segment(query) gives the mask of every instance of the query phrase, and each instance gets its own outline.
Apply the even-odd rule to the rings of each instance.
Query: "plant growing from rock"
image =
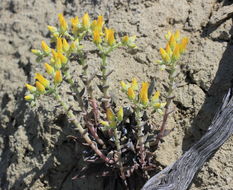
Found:
[[[138,84],[137,78],[133,78],[131,83],[121,81],[121,90],[125,93],[125,97],[129,100],[130,106],[116,106],[116,102],[113,101],[109,95],[109,77],[112,72],[109,68],[108,58],[113,51],[118,48],[136,48],[135,42],[136,36],[124,36],[117,41],[114,30],[106,27],[102,16],[98,16],[96,20],[91,21],[87,13],[80,19],[77,17],[72,18],[69,25],[61,13],[58,17],[59,27],[48,26],[51,36],[51,42],[49,47],[46,42],[42,41],[40,50],[34,48],[32,51],[37,57],[37,62],[43,62],[47,61],[44,65],[46,73],[42,74],[38,73],[35,74],[35,85],[26,84],[28,92],[24,99],[28,101],[33,105],[43,96],[52,96],[57,103],[61,106],[68,118],[78,130],[83,143],[87,147],[83,154],[84,160],[93,163],[102,163],[103,165],[100,175],[113,175],[114,173],[120,176],[126,187],[128,186],[130,177],[137,175],[144,179],[150,178],[150,171],[156,168],[155,157],[154,151],[165,134],[167,118],[171,112],[170,105],[174,97],[173,92],[177,85],[177,62],[185,51],[188,41],[187,37],[180,39],[180,32],[166,34],[167,44],[165,49],[161,48],[160,52],[162,59],[159,63],[161,69],[168,71],[167,87],[162,99],[159,91],[154,91],[154,83],[144,82]],[[86,50],[84,50],[84,45],[87,40],[93,43],[97,51],[94,51],[101,60],[98,67],[98,72],[91,73],[88,65]],[[160,130],[149,124],[149,120],[148,115],[159,113],[163,119]],[[69,72],[73,61],[77,61],[82,68],[82,73],[78,76],[74,76]],[[75,114],[73,107],[67,102],[67,96],[73,96],[79,107],[80,114]],[[61,96],[65,84],[69,86],[70,91],[65,96]],[[79,174],[79,176],[84,175],[88,168]],[[97,96],[96,90],[99,90],[101,95]]]

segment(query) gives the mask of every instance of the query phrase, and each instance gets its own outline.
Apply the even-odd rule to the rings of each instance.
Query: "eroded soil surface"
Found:
[[[43,66],[35,62],[35,57],[29,51],[33,48],[39,48],[41,40],[48,41],[49,34],[47,30],[47,25],[55,25],[58,13],[62,13],[68,18],[88,12],[95,19],[99,14],[104,15],[109,27],[113,28],[120,34],[137,35],[137,44],[139,48],[136,52],[125,52],[122,48],[111,54],[111,66],[115,71],[111,77],[111,87],[116,87],[114,93],[119,94],[119,81],[136,77],[140,80],[145,80],[155,76],[163,82],[164,76],[156,72],[155,62],[159,57],[158,49],[165,45],[164,34],[169,30],[175,31],[177,29],[190,38],[190,42],[187,53],[182,60],[180,78],[183,82],[182,86],[177,89],[174,107],[177,109],[169,121],[169,128],[174,128],[171,134],[167,136],[157,152],[157,160],[162,168],[172,163],[197,140],[205,133],[224,95],[231,84],[233,77],[233,65],[232,22],[233,8],[232,1],[200,0],[127,0],[63,0],[59,1],[51,0],[0,0],[0,7],[0,190],[24,190],[28,189],[37,190],[59,189],[63,190],[80,189],[97,190],[106,189],[102,179],[91,176],[87,179],[71,180],[82,167],[82,163],[79,148],[75,142],[68,139],[68,135],[76,135],[69,122],[54,102],[46,98],[39,107],[33,108],[28,107],[23,99],[25,93],[24,84],[32,82],[34,73],[41,71]],[[194,180],[189,190],[233,190],[233,138],[230,138],[204,166]]]

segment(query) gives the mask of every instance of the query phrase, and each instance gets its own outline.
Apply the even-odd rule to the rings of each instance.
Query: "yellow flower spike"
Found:
[[[169,63],[171,61],[170,58],[170,57],[167,53],[163,48],[160,48],[160,54],[162,58],[162,59],[165,63]]]
[[[121,84],[122,90],[127,91],[127,86],[125,82],[123,81],[121,81],[120,84]]]
[[[98,16],[97,23],[96,25],[98,30],[101,32],[104,24],[104,20],[103,16],[99,15],[101,16]]]
[[[26,88],[31,92],[35,92],[36,91],[36,87],[33,86],[29,84],[25,84]]]
[[[105,42],[109,44],[108,45],[112,46],[115,42],[114,31],[115,30],[105,28]]]
[[[78,16],[75,16],[77,17],[71,18],[72,32],[75,33],[78,31],[78,27],[79,21]]]
[[[101,124],[106,127],[109,127],[109,122],[101,120],[100,123]]]
[[[57,70],[54,77],[54,83],[57,84],[61,83],[62,81],[62,75],[60,70]]]
[[[184,37],[181,41],[180,48],[180,52],[181,54],[185,52],[187,45],[189,41],[190,40],[186,37]]]
[[[114,113],[113,112],[111,108],[107,108],[106,114],[108,122],[109,121],[110,122],[115,121],[116,118]]]
[[[127,45],[129,41],[129,36],[125,35],[127,36],[123,36],[121,42],[122,40],[123,45]]]
[[[124,114],[123,107],[120,107],[118,112],[117,113],[117,120],[121,122],[123,120]]]
[[[128,92],[127,93],[130,100],[134,100],[136,96],[134,91],[132,87],[130,87],[129,89],[128,87]]]
[[[174,50],[176,46],[176,41],[175,36],[176,35],[172,34],[169,41],[170,49],[171,47],[172,51]]]
[[[176,41],[177,43],[180,39],[180,32],[181,31],[177,30],[174,35]]]
[[[180,57],[180,46],[178,45],[177,44],[173,52],[172,59],[172,60],[177,61]]]
[[[55,69],[61,69],[62,65],[61,60],[62,59],[58,58],[55,60],[54,67],[55,65]]]
[[[139,96],[140,100],[143,105],[147,105],[149,101],[148,97],[148,93],[149,83],[147,82],[143,82],[142,85]]]
[[[172,34],[171,31],[168,31],[166,35],[165,33],[165,37],[167,41],[168,39],[168,42]]]
[[[54,72],[54,68],[50,65],[47,63],[44,64],[46,72],[50,75],[52,75]]]
[[[93,33],[93,42],[97,45],[101,43],[102,41],[100,33],[98,30],[95,30]]]
[[[36,81],[36,88],[40,93],[44,93],[45,91],[45,87],[38,81]]]
[[[47,54],[49,54],[51,52],[51,48],[47,45],[45,41],[42,41],[41,44],[42,50]]]
[[[46,79],[40,74],[39,73],[35,73],[35,79],[37,79],[44,87],[48,88],[50,86],[50,82]]]
[[[66,64],[68,60],[68,58],[62,54],[63,53],[58,52],[58,59],[60,59],[61,63],[62,64]]]
[[[24,96],[24,99],[27,101],[32,101],[34,98],[35,97],[31,94]]]
[[[152,98],[152,102],[157,102],[159,99],[160,95],[160,91],[156,91],[153,96]]]
[[[52,55],[54,60],[58,59],[57,58],[57,53],[53,48],[52,51]]]
[[[134,90],[138,90],[138,86],[137,79],[135,78],[133,78],[131,84],[132,89]]]
[[[63,32],[67,31],[68,27],[68,25],[63,15],[64,14],[59,14],[58,17],[60,28],[62,33],[65,33]]]
[[[82,23],[84,28],[86,29],[90,27],[90,18],[88,14],[89,13],[85,13],[82,19]]]
[[[172,54],[172,51],[170,47],[169,43],[167,43],[166,48],[166,52],[171,58]]]
[[[62,52],[63,50],[62,38],[57,38],[56,47],[57,52]]]
[[[63,51],[66,52],[69,50],[70,46],[66,39],[64,37],[62,41],[63,47]]]
[[[47,27],[50,32],[53,33],[57,32],[57,28],[53,26],[48,25]]]

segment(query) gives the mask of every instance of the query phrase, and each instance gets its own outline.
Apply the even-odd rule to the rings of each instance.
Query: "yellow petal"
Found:
[[[93,33],[93,42],[98,45],[99,44],[102,42],[101,35],[100,37],[100,32],[97,30],[96,29]]]
[[[153,96],[152,99],[153,102],[158,101],[160,96],[160,91],[156,91]]]
[[[55,74],[54,81],[55,84],[61,83],[62,81],[62,75],[60,70],[57,70]]]
[[[26,88],[31,92],[35,92],[36,91],[36,87],[33,86],[29,84],[25,84]]]
[[[108,127],[109,126],[109,122],[101,120],[100,123],[101,124],[104,126]]]
[[[86,29],[90,27],[90,19],[88,13],[85,13],[82,19],[82,23],[84,27],[85,29],[86,27]]]
[[[57,52],[62,52],[63,50],[62,38],[57,38],[56,48]]]
[[[42,41],[41,44],[42,49],[45,53],[49,54],[51,52],[51,48],[47,45],[45,41]]]
[[[113,45],[115,44],[114,30],[110,29],[107,29],[106,27],[105,32],[105,42],[109,44],[108,45],[112,46]]]
[[[177,61],[180,57],[180,46],[178,45],[177,44],[173,52],[172,59],[172,60]]]
[[[187,45],[189,41],[190,40],[186,37],[185,37],[181,40],[180,49],[180,50],[181,55],[186,49]]]
[[[138,85],[137,80],[138,79],[134,78],[132,80],[131,86],[133,89],[134,90],[138,90]]]
[[[57,28],[53,26],[48,25],[47,27],[50,32],[53,33],[57,32]]]
[[[27,101],[30,101],[34,99],[34,96],[31,94],[27,95],[23,98]]]
[[[131,87],[129,88],[128,89],[128,96],[130,100],[134,100],[136,96],[135,97],[135,93],[132,87]]]
[[[177,43],[180,39],[180,32],[181,31],[177,30],[174,35],[176,41]]]
[[[171,62],[170,61],[170,57],[167,53],[163,48],[160,48],[160,54],[162,58],[163,61],[167,63]]]
[[[62,54],[63,53],[58,52],[58,59],[60,59],[62,64],[66,64],[68,60],[68,58]]]
[[[52,66],[47,63],[44,64],[46,72],[51,75],[52,74],[54,73],[54,68]]]
[[[35,73],[35,79],[37,79],[44,87],[48,88],[50,86],[50,82],[46,79],[40,74],[39,73]]]
[[[172,34],[170,38],[169,43],[171,50],[175,50],[174,49],[176,45],[176,40],[174,34]]]
[[[149,101],[148,97],[148,93],[149,83],[147,82],[143,82],[142,85],[139,96],[140,100],[141,101],[143,105],[147,105]]]
[[[118,112],[117,113],[117,119],[118,121],[122,121],[123,119],[124,114],[123,107],[120,107]]]
[[[63,15],[64,14],[59,14],[58,17],[61,31],[64,33],[66,30],[67,32],[68,26],[68,25]]]
[[[41,93],[44,93],[45,91],[45,87],[42,85],[44,84],[42,84],[38,81],[36,81],[36,86],[37,90]]]
[[[107,108],[106,114],[107,116],[107,120],[110,122],[115,121],[115,116],[111,108]]]
[[[69,50],[70,46],[65,38],[63,38],[62,43],[64,52],[67,52]]]

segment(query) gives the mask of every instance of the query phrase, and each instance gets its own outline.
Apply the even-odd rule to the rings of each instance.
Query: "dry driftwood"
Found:
[[[147,181],[142,190],[183,190],[187,189],[190,185],[194,176],[203,165],[232,134],[233,132],[233,96],[232,89],[230,89],[223,99],[222,105],[216,114],[206,134],[197,142],[178,160],[173,164],[167,167],[159,173]]]

